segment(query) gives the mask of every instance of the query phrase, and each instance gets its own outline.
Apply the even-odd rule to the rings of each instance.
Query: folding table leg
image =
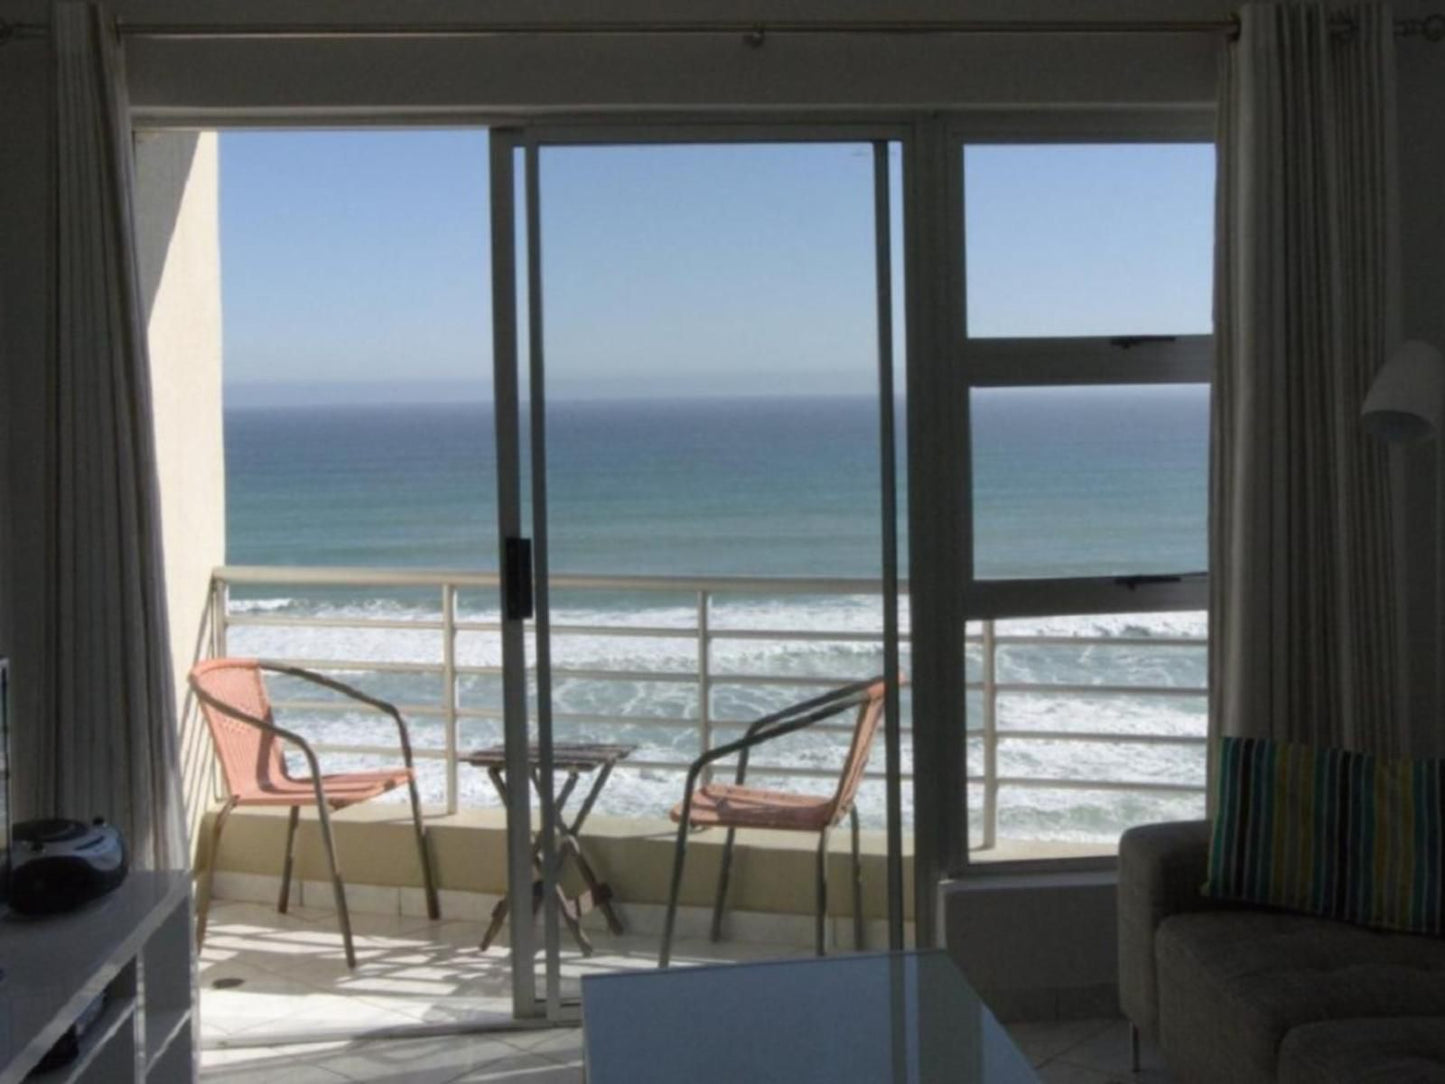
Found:
[[[570,854],[586,886],[591,903],[601,910],[613,935],[621,935],[625,929],[611,902],[612,895],[610,887],[597,876],[580,844],[580,840],[569,831],[562,835],[559,850],[557,868],[558,875],[562,870],[562,858],[564,854]]]
[[[483,952],[488,950],[506,918],[509,907],[509,898],[505,894],[494,906],[488,926],[480,942],[479,949]]]

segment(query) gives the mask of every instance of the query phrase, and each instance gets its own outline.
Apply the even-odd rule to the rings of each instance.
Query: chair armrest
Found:
[[[880,676],[838,687],[821,695],[760,718],[749,725],[742,739],[723,748],[740,753],[735,779],[736,784],[741,785],[745,782],[749,750],[756,745],[793,732],[827,718],[861,702],[861,694],[883,680]],[[790,725],[800,719],[804,720],[801,726]]]
[[[261,669],[297,678],[341,694],[390,716],[397,725],[400,748],[406,768],[413,768],[413,755],[407,726],[398,708],[392,703],[370,695],[348,684],[314,671],[271,660],[262,660],[257,663]]]
[[[1127,830],[1120,839],[1117,905],[1120,1003],[1126,1016],[1147,1035],[1156,1035],[1158,997],[1154,942],[1157,927],[1170,915],[1213,908],[1218,906],[1199,892],[1206,879],[1210,837],[1208,821],[1190,821],[1140,826]]]
[[[749,726],[743,737],[704,752],[690,764],[686,776],[680,823],[682,830],[686,830],[689,824],[692,799],[697,780],[707,766],[717,760],[739,753],[736,783],[743,784],[745,777],[749,750],[768,741],[802,730],[861,702],[867,690],[877,682],[877,678],[851,684],[757,720]]]
[[[309,743],[299,734],[278,726],[272,721],[247,713],[232,705],[219,700],[192,683],[192,689],[198,700],[219,711],[231,719],[270,734],[299,748],[308,766],[318,805],[324,805],[324,798],[319,761]]]

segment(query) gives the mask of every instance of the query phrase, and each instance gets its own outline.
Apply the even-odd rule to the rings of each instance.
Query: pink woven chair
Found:
[[[679,826],[659,961],[660,968],[669,964],[689,830],[715,826],[727,828],[712,919],[711,938],[719,940],[736,831],[739,827],[814,832],[819,834],[816,862],[817,907],[815,925],[817,955],[824,955],[827,906],[826,854],[830,830],[848,816],[851,829],[854,925],[856,946],[863,945],[859,827],[855,801],[885,704],[885,682],[880,678],[851,684],[752,722],[742,738],[706,752],[690,764],[683,799],[670,813]],[[836,790],[829,796],[802,795],[745,785],[749,750],[762,743],[800,730],[854,708],[858,709],[852,737]],[[709,783],[695,789],[696,783],[709,764],[735,754],[739,756],[734,784]]]
[[[329,813],[372,799],[405,783],[409,789],[413,823],[430,918],[439,918],[439,908],[421,815],[410,741],[406,725],[396,707],[327,676],[285,664],[248,659],[223,658],[201,662],[192,669],[187,679],[206,717],[229,794],[215,818],[197,906],[197,948],[203,943],[210,903],[213,875],[222,830],[231,812],[241,806],[290,806],[278,911],[287,912],[296,832],[302,806],[316,805],[348,966],[356,965],[350,922]],[[299,678],[341,694],[392,717],[397,725],[403,768],[322,775],[314,751],[302,737],[276,725],[263,676],[263,670]],[[310,775],[299,779],[289,774],[282,752],[283,741],[298,748],[306,760]]]

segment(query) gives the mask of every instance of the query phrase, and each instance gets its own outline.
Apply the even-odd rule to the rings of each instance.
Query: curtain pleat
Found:
[[[165,605],[158,480],[152,434],[149,369],[135,263],[130,132],[122,61],[113,30],[93,3],[65,2],[55,7],[53,29],[56,70],[56,284],[54,358],[50,377],[46,448],[52,485],[47,625],[51,640],[45,686],[52,792],[47,803],[59,816],[105,816],[123,832],[137,867],[176,868],[186,865],[176,753],[175,712]]]
[[[1400,750],[1397,611],[1386,450],[1364,434],[1358,415],[1364,396],[1397,336],[1396,188],[1393,23],[1389,7],[1369,3],[1342,10],[1311,4],[1247,4],[1221,79],[1211,519],[1211,724],[1213,735],[1266,736],[1393,753]],[[1342,34],[1331,18],[1342,13],[1354,27]]]

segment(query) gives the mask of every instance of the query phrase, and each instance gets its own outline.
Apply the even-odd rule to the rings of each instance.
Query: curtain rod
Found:
[[[739,35],[748,46],[762,46],[769,35],[826,34],[856,36],[908,36],[1054,34],[1218,34],[1237,38],[1240,28],[1239,16],[1218,20],[1047,21],[879,20],[850,22],[796,21],[687,21],[634,24],[619,21],[533,22],[495,22],[419,28],[414,24],[374,24],[361,26],[336,23],[262,27],[220,23],[204,25],[116,20],[116,30],[123,37],[159,39],[327,39],[517,36]],[[1445,13],[1433,13],[1423,17],[1396,19],[1396,35],[1421,38],[1433,43],[1445,40]],[[0,21],[0,44],[15,39],[47,36],[48,24]],[[1347,16],[1335,22],[1336,30],[1347,34],[1354,26]]]

